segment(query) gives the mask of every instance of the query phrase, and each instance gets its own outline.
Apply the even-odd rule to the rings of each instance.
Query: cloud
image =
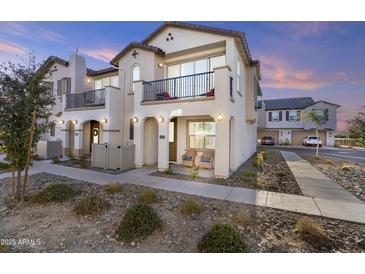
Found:
[[[39,31],[39,33],[40,37],[46,40],[58,43],[67,44],[73,43],[72,42],[72,40],[62,35],[52,31],[42,28]]]
[[[288,23],[287,29],[295,38],[310,37],[320,37],[327,32],[330,28],[330,23],[326,22],[294,22],[292,23]]]
[[[30,39],[34,39],[34,37],[30,35],[30,33],[27,28],[23,25],[19,23],[15,22],[5,22],[3,23],[2,24],[2,29],[6,32],[12,35],[24,38]]]
[[[348,77],[347,73],[343,72],[339,72],[330,74],[322,74],[315,71],[311,69],[304,68],[298,68],[294,66],[285,60],[278,57],[264,56],[260,56],[259,59],[262,64],[262,86],[271,88],[286,89],[314,90],[323,86],[328,85],[335,83],[347,81]]]
[[[10,42],[0,41],[0,52],[3,52],[15,54],[24,54],[26,51],[26,49],[19,45],[15,43]]]
[[[99,60],[104,61],[109,63],[110,60],[115,57],[115,56],[118,52],[118,50],[117,49],[107,48],[99,48],[97,49],[86,49],[80,50],[80,52],[93,58]]]

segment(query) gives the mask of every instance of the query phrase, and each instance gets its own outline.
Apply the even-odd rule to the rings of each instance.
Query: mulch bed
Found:
[[[199,177],[195,179],[188,175],[173,173],[175,174],[168,174],[164,172],[158,171],[150,175],[152,175],[175,179],[197,181],[207,183],[238,187],[243,187],[255,189],[260,189],[291,194],[303,195],[295,179],[295,178],[280,152],[276,150],[266,149],[266,158],[262,168],[255,166],[256,153],[247,161],[243,164],[227,179],[207,178]]]
[[[115,229],[129,207],[137,202],[139,194],[146,188],[141,186],[125,185],[123,192],[114,194],[106,194],[100,185],[75,180],[65,177],[42,173],[30,176],[30,193],[33,194],[50,184],[59,182],[73,184],[82,190],[82,194],[65,202],[56,204],[37,205],[27,202],[21,206],[9,207],[4,202],[10,191],[10,179],[0,180],[0,239],[16,242],[20,239],[29,240],[22,244],[16,244],[9,247],[8,252],[197,252],[197,244],[205,233],[216,223],[229,223],[234,225],[247,245],[249,252],[364,252],[365,225],[318,217],[312,218],[324,228],[333,244],[331,248],[327,247],[318,247],[301,239],[295,229],[295,225],[303,214],[224,201],[159,190],[157,190],[158,201],[151,205],[162,220],[162,228],[154,233],[144,240],[127,244],[116,241]],[[90,194],[100,195],[112,205],[107,211],[97,216],[80,217],[75,215],[72,211],[73,206],[83,197]],[[184,202],[192,197],[198,200],[202,209],[200,215],[186,216],[181,213],[181,208]],[[238,212],[243,213],[251,218],[250,224],[245,225],[234,224],[233,217]]]

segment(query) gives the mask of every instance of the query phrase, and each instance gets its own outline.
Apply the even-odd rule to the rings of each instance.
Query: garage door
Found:
[[[279,140],[279,132],[277,131],[258,131],[257,138],[260,139],[265,136],[272,137],[274,140],[275,144],[277,144]]]
[[[292,144],[295,145],[301,145],[302,143],[302,139],[306,137],[311,135],[316,136],[316,135],[315,131],[292,131]],[[322,131],[320,131],[319,134],[320,140],[322,141],[322,145],[326,145],[326,133]]]

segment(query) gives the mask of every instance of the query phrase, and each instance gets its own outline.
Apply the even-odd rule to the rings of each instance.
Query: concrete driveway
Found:
[[[332,158],[346,161],[350,161],[365,164],[365,150],[345,149],[339,148],[325,147],[321,147],[323,148],[319,148],[319,154],[322,155]],[[287,146],[261,146],[264,147],[276,149],[283,151],[290,151],[298,153],[304,153],[308,154],[315,155],[316,151],[315,147],[288,146]]]

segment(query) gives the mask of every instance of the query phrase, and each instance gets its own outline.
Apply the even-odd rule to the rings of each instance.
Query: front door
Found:
[[[176,162],[177,160],[177,118],[172,118],[170,122],[169,129],[169,161]]]
[[[99,144],[99,126],[99,122],[95,121],[91,121],[90,124],[90,131],[91,129],[90,136],[90,153],[92,150],[92,143]]]

